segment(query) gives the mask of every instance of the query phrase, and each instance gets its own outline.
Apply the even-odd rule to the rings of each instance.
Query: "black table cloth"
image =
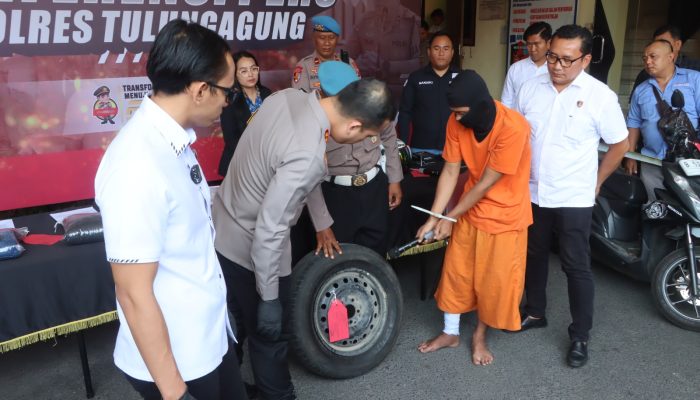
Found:
[[[42,340],[88,328],[117,318],[114,285],[109,265],[106,260],[104,242],[69,246],[61,242],[51,246],[23,244],[26,250],[19,258],[0,261],[0,353]],[[30,216],[13,218],[16,227],[28,227],[31,233],[54,234],[54,221],[47,213]]]

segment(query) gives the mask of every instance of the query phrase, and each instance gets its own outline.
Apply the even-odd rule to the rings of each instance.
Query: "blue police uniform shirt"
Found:
[[[657,101],[653,91],[652,84],[661,93],[661,97],[670,105],[673,92],[677,89],[683,93],[685,104],[683,108],[694,127],[698,128],[698,118],[700,114],[700,72],[677,67],[674,75],[667,85],[666,90],[661,92],[658,84],[654,78],[650,78],[636,88],[631,99],[627,122],[628,128],[640,128],[643,142],[641,154],[663,160],[666,154],[667,146],[657,126],[660,116],[657,109]]]

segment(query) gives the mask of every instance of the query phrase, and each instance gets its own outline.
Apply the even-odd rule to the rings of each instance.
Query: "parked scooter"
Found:
[[[638,177],[616,171],[603,185],[594,207],[591,237],[591,252],[595,260],[637,279],[651,282],[652,296],[659,310],[669,321],[685,329],[700,331],[700,279],[698,264],[700,257],[700,247],[695,243],[700,237],[700,140],[683,110],[683,94],[676,90],[672,100],[672,109],[664,112],[659,125],[669,148],[666,159],[662,161],[632,153],[626,156],[645,162],[662,166],[665,189],[655,189],[656,200],[645,206],[647,196],[644,186]]]

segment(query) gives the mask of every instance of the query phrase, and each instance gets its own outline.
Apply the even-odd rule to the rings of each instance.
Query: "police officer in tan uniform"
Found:
[[[341,60],[341,54],[336,49],[338,39],[341,34],[341,28],[337,21],[331,17],[325,16],[316,16],[312,18],[313,34],[315,51],[298,62],[294,70],[292,80],[292,87],[308,91],[320,89],[320,83],[318,77],[318,72],[320,64],[327,60],[345,61],[349,63],[355,70],[358,76],[360,76],[360,72],[354,60],[348,57],[347,60]]]
[[[342,251],[337,242],[353,243],[362,245],[372,249],[383,256],[387,250],[388,212],[400,204],[402,196],[400,182],[403,177],[398,151],[395,127],[393,123],[376,136],[371,136],[358,143],[352,144],[341,144],[329,137],[326,149],[326,158],[328,173],[321,185],[309,194],[307,202],[312,220],[317,231],[317,252],[323,251],[326,256],[332,256],[333,251]],[[334,96],[347,85],[359,79],[354,69],[347,64],[339,61],[330,61],[320,65],[318,74],[323,95]],[[385,152],[385,173],[380,164],[381,152],[380,145],[383,145]]]
[[[386,84],[376,80],[367,79],[350,84],[336,96],[320,99],[317,94],[291,89],[279,91],[267,98],[248,124],[238,144],[225,178],[213,200],[212,211],[216,233],[215,244],[230,297],[230,309],[242,323],[248,335],[248,348],[254,377],[262,399],[289,400],[295,397],[287,362],[287,340],[289,336],[290,284],[291,265],[290,226],[294,225],[309,192],[320,184],[326,173],[325,156],[326,142],[332,138],[335,142],[348,143],[361,142],[365,137],[378,135],[390,122],[395,112]]]

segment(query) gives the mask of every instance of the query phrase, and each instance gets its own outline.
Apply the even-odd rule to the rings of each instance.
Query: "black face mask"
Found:
[[[484,140],[493,127],[496,116],[496,108],[493,100],[483,79],[474,70],[466,70],[459,73],[452,81],[447,93],[448,104],[453,108],[460,107],[470,107],[469,111],[463,115],[459,121],[462,125],[473,130],[477,141],[480,142]]]

